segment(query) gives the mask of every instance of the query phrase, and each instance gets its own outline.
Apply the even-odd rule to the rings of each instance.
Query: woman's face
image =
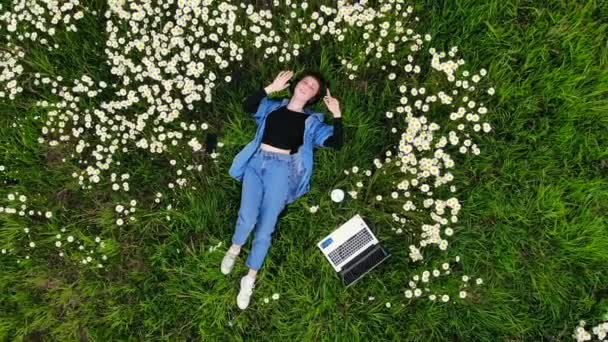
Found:
[[[320,85],[314,77],[310,76],[306,76],[298,82],[294,90],[294,94],[292,95],[307,101],[312,98],[316,95],[319,90]]]

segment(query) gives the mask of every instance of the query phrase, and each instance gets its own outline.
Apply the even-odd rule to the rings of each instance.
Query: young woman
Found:
[[[307,192],[312,171],[312,156],[314,148],[323,147],[332,147],[338,149],[343,145],[342,120],[338,100],[331,96],[325,80],[320,73],[308,70],[301,74],[291,86],[287,83],[293,75],[293,71],[281,71],[270,85],[260,89],[245,99],[244,108],[247,113],[254,113],[258,126],[255,138],[237,154],[229,171],[230,175],[243,183],[242,188],[241,204],[231,246],[222,260],[221,269],[222,273],[227,274],[232,270],[235,260],[253,228],[257,225],[251,251],[245,264],[250,268],[248,274],[242,277],[237,302],[239,308],[244,309],[248,306],[254,285],[256,274],[261,267],[270,245],[272,236],[278,217],[286,206]],[[323,114],[310,110],[308,106],[315,105],[323,95],[326,106],[333,115],[333,126],[323,123]],[[279,100],[268,98],[268,94],[285,89],[290,86],[292,98]]]

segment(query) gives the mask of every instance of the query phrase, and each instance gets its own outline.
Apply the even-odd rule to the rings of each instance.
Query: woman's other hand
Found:
[[[274,92],[280,91],[290,86],[288,82],[294,74],[292,70],[284,70],[279,73],[271,84],[264,88],[267,94]]]
[[[327,94],[324,98],[324,101],[329,110],[333,115],[335,117],[341,117],[341,112],[339,106],[338,100],[330,95],[330,91],[327,87]]]

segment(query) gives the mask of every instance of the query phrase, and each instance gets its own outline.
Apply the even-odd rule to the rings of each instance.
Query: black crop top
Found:
[[[290,154],[296,153],[299,146],[303,144],[304,123],[309,114],[290,110],[286,106],[282,106],[268,114],[262,142],[282,149],[291,149]],[[339,149],[343,145],[342,117],[333,117],[334,133],[323,142],[323,146]],[[244,110],[249,113],[255,113],[262,98],[268,95],[263,87],[262,87],[246,98],[243,104]]]

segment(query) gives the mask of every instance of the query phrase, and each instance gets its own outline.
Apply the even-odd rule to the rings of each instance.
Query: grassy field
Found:
[[[38,143],[50,110],[36,105],[36,100],[59,101],[47,88],[34,85],[36,71],[53,78],[62,76],[66,85],[86,74],[96,81],[118,82],[103,54],[108,35],[103,14],[108,7],[103,0],[82,3],[98,15],[88,12],[76,23],[79,32],[58,31],[53,40],[61,47],[51,51],[29,40],[17,41],[25,52],[20,82],[25,90],[14,99],[0,98],[0,206],[21,209],[19,199],[11,201],[8,194],[27,195],[27,208],[24,216],[0,212],[0,249],[13,250],[0,256],[0,340],[359,340],[569,341],[580,319],[591,326],[608,319],[608,1],[421,1],[413,4],[416,32],[432,34],[431,46],[447,52],[453,45],[472,71],[485,68],[497,94],[488,101],[484,119],[492,125],[492,131],[475,138],[482,152],[479,155],[455,154],[455,194],[462,206],[448,250],[424,249],[424,261],[411,262],[408,246],[416,241],[422,220],[420,213],[410,215],[405,234],[395,234],[390,213],[401,211],[401,198],[391,207],[373,199],[377,193],[390,197],[389,182],[399,176],[382,176],[357,200],[333,203],[327,193],[337,187],[346,189],[353,184],[342,171],[357,165],[361,170],[373,169],[373,160],[399,143],[399,134],[388,134],[391,127],[404,128],[404,121],[387,120],[384,114],[398,102],[398,90],[377,65],[362,69],[358,80],[348,80],[339,61],[345,56],[355,56],[362,48],[354,42],[304,46],[296,61],[278,63],[277,56],[266,58],[252,44],[243,47],[243,62],[216,73],[233,75],[232,83],[218,82],[210,103],[196,102],[192,110],[185,110],[180,118],[187,122],[208,123],[209,129],[196,132],[203,141],[209,131],[219,135],[218,158],[202,157],[202,171],[183,169],[189,186],[170,188],[166,184],[176,184],[176,168],[168,162],[175,158],[180,165],[192,164],[191,147],[170,148],[164,155],[130,147],[128,151],[116,151],[113,164],[98,184],[84,190],[71,174],[87,168],[74,156],[75,139],[55,146]],[[234,155],[253,138],[255,123],[251,116],[241,111],[241,100],[261,84],[269,84],[280,69],[319,67],[330,76],[332,95],[340,100],[345,126],[345,145],[340,151],[322,149],[315,154],[315,171],[310,192],[292,204],[280,219],[250,304],[245,311],[238,310],[235,300],[250,244],[246,244],[232,274],[224,277],[218,265],[228,247],[240,205],[241,185],[227,174]],[[345,290],[315,244],[333,228],[358,212],[367,216],[377,225],[378,235],[394,256],[354,286]],[[451,301],[405,298],[409,279],[458,256],[449,276],[430,281],[433,293],[450,293]],[[80,264],[84,254],[73,247],[64,257],[57,256],[56,234],[73,235],[94,256],[107,255],[103,268]],[[136,221],[116,225],[118,203],[128,208],[131,200],[137,200]],[[469,285],[467,298],[458,298],[462,275],[483,279],[483,285]],[[81,108],[97,109],[99,102],[110,99],[108,92],[80,102]],[[413,86],[434,82],[429,72],[402,81]],[[122,184],[121,174],[129,173],[129,191],[112,191],[112,183]],[[302,30],[285,35],[301,44],[309,39]],[[5,28],[0,27],[0,52],[8,48]],[[396,51],[393,57],[401,63],[409,51]],[[272,10],[277,18],[287,18],[286,11]],[[310,1],[308,11],[324,2]],[[311,215],[308,207],[319,205],[319,211]],[[114,171],[120,181],[113,182],[108,175]],[[94,237],[99,236],[105,243],[102,249]],[[92,129],[83,134],[92,139]],[[11,6],[8,0],[0,13]]]

